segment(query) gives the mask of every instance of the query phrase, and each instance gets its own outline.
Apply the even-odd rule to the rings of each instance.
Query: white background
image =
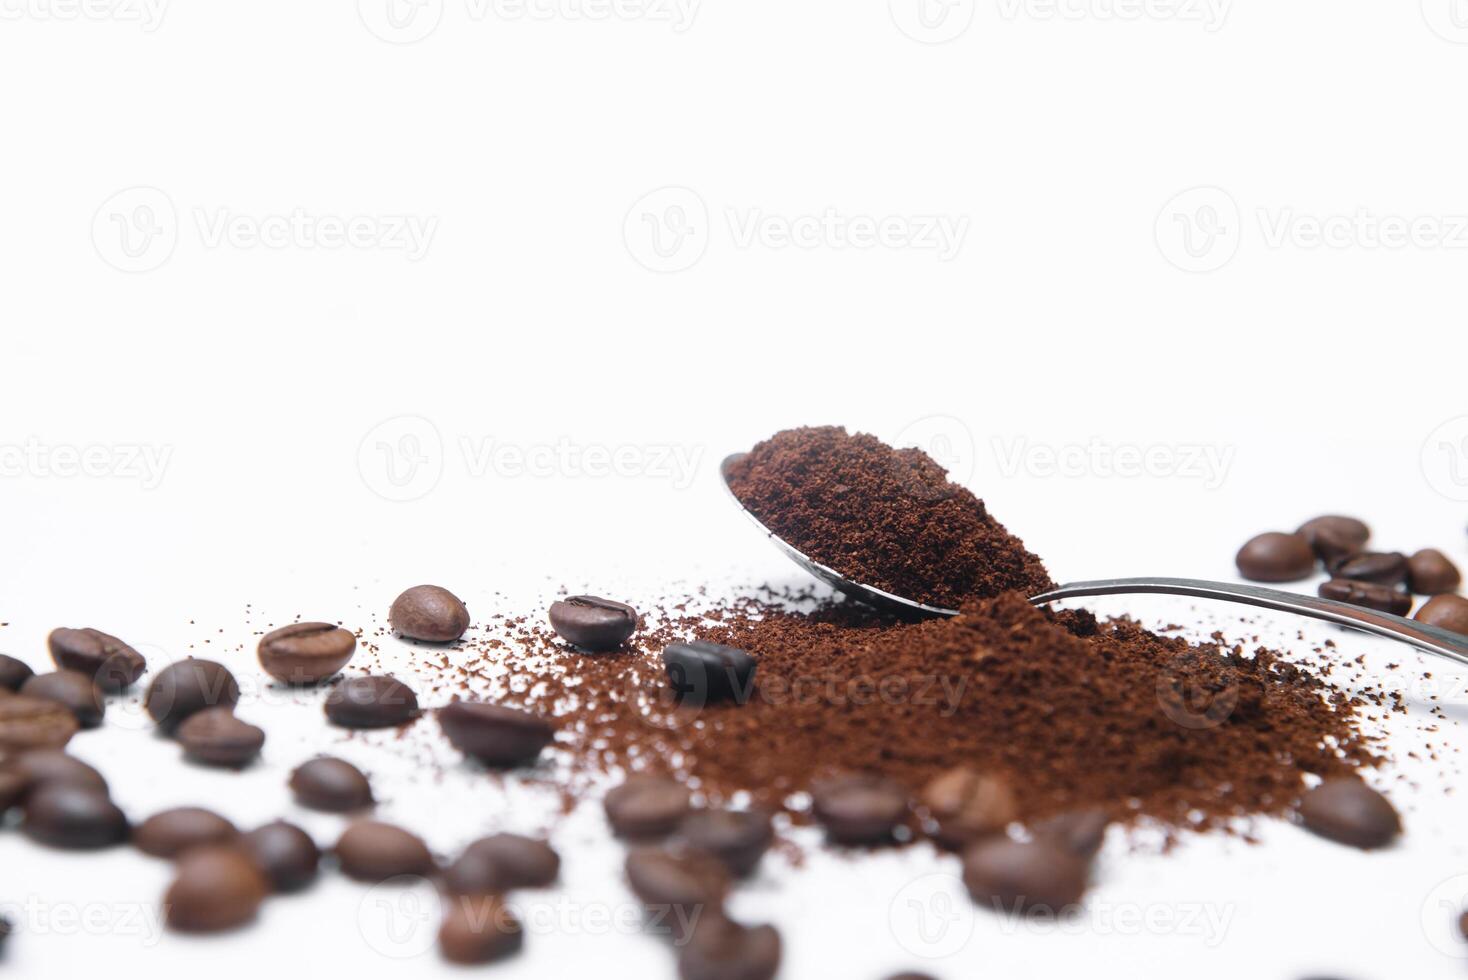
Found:
[[[926,446],[969,482],[1063,579],[1146,573],[1227,577],[1241,540],[1329,509],[1362,514],[1392,549],[1437,545],[1463,561],[1468,475],[1462,288],[1468,241],[1462,96],[1468,74],[1468,5],[1459,0],[1257,2],[876,0],[486,4],[473,0],[353,4],[0,0],[0,270],[0,647],[41,667],[51,627],[97,625],[145,647],[155,665],[200,652],[224,658],[255,685],[254,633],[300,615],[375,629],[397,590],[423,580],[449,585],[483,615],[538,611],[558,587],[646,598],[801,579],[725,503],[714,480],[717,458],[785,426],[831,422]],[[1351,640],[1349,650],[1431,671],[1451,717],[1431,736],[1423,704],[1398,725],[1385,784],[1407,813],[1407,841],[1391,853],[1362,856],[1271,824],[1261,848],[1208,839],[1163,859],[1112,841],[1081,927],[1047,936],[974,914],[930,851],[770,868],[735,904],[743,917],[782,924],[788,976],[872,976],[920,966],[940,976],[1306,976],[1457,976],[1462,949],[1441,933],[1467,888],[1455,673],[1387,645]],[[332,878],[305,896],[269,902],[258,926],[223,939],[179,939],[150,927],[167,869],[126,850],[81,856],[42,852],[7,830],[0,838],[14,975],[105,968],[122,975],[330,968],[369,976],[438,969],[429,925],[373,940],[380,909],[421,924],[425,907]],[[184,767],[124,703],[72,749],[103,767],[130,814],[201,801],[248,825],[287,814],[329,844],[340,824],[292,808],[283,775],[313,751],[341,751],[375,773],[385,816],[416,828],[445,855],[480,832],[543,827],[544,814],[443,754],[433,736],[339,742],[307,697],[251,709],[271,733],[263,763],[240,776]],[[561,920],[537,931],[502,975],[670,975],[673,961],[652,939]],[[552,829],[565,855],[570,908],[626,908],[614,846],[591,811]],[[1270,618],[1167,602],[1115,606],[1236,636],[1274,635],[1301,652],[1333,632]],[[410,648],[387,641],[383,660],[433,693]],[[909,899],[949,925],[914,939]],[[1202,907],[1228,919],[1218,932],[1182,922]],[[1429,740],[1448,747],[1436,763],[1408,759]]]

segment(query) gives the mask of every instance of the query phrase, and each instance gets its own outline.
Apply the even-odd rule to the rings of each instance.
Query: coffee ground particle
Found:
[[[949,481],[943,468],[918,449],[893,449],[868,434],[849,435],[844,428],[827,426],[786,430],[761,443],[729,468],[730,487],[742,504],[767,527],[803,553],[852,580],[931,605],[956,609],[967,599],[989,597],[1012,590],[1034,595],[1054,587],[1043,563],[989,514],[983,502],[968,490]]]

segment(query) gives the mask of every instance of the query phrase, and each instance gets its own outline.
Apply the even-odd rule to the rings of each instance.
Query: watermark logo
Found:
[[[0,478],[75,479],[110,479],[136,482],[143,490],[153,490],[161,485],[172,458],[174,446],[126,443],[112,444],[50,444],[32,437],[21,443],[0,445]]]
[[[404,45],[421,41],[436,30],[444,14],[444,0],[358,0],[358,13],[363,24],[373,35],[388,43]]]
[[[1427,894],[1420,909],[1421,927],[1429,945],[1444,956],[1459,960],[1468,959],[1468,941],[1462,927],[1468,924],[1468,874],[1460,874],[1443,880]]]
[[[1067,21],[1130,22],[1149,21],[1199,24],[1209,33],[1216,32],[1224,26],[1233,0],[998,0],[1000,15],[1003,19],[1013,21],[1022,18],[1043,21]]]
[[[1421,9],[1423,17],[1432,31],[1445,40],[1457,44],[1468,44],[1468,0],[1421,0]]]
[[[163,265],[171,256],[177,244],[179,231],[177,213],[169,196],[157,187],[135,186],[118,192],[104,202],[94,214],[91,232],[94,245],[100,257],[111,266],[123,272],[138,273],[151,271]]]
[[[992,446],[1000,475],[1009,479],[1022,474],[1037,478],[1073,478],[1167,479],[1196,481],[1208,490],[1218,489],[1226,480],[1236,453],[1236,447],[1207,444],[1114,444],[1093,438],[1089,442],[1058,445],[1039,443],[1020,437],[1011,440],[993,439]]]
[[[1231,679],[1219,684],[1203,684],[1188,675],[1198,662],[1196,653],[1187,652],[1178,656],[1158,678],[1156,689],[1156,697],[1164,715],[1180,727],[1191,730],[1205,730],[1217,727],[1227,721],[1238,704],[1240,693],[1238,683]]]
[[[692,267],[701,259],[708,246],[710,224],[707,206],[697,193],[686,187],[669,186],[653,191],[639,199],[628,212],[624,220],[623,234],[626,245],[633,258],[646,269],[660,273],[678,272]]]
[[[918,878],[904,886],[894,897],[889,906],[888,917],[889,929],[903,949],[914,956],[927,959],[944,959],[960,953],[970,942],[975,928],[973,905],[968,899],[962,882],[952,874],[934,873]]]
[[[1459,250],[1468,248],[1468,215],[1403,215],[1379,214],[1367,208],[1358,208],[1353,213],[1319,215],[1299,213],[1291,207],[1270,209],[1262,208],[1258,210],[1258,220],[1265,245],[1272,249],[1291,247],[1306,250],[1324,248],[1336,249],[1391,250],[1410,248],[1429,250]]]
[[[168,0],[0,0],[0,21],[107,21],[138,25],[145,33],[152,33],[160,27],[168,7]]]
[[[951,41],[964,34],[972,24],[975,12],[975,0],[889,0],[889,11],[893,22],[902,33],[913,40],[926,44],[939,44]]]
[[[359,472],[366,486],[380,497],[393,502],[407,502],[423,498],[439,484],[444,466],[444,448],[440,433],[432,422],[420,416],[404,415],[385,420],[367,433],[359,444],[357,458]]]
[[[439,924],[443,916],[443,903],[437,892],[427,880],[418,876],[404,875],[388,879],[370,888],[359,904],[357,916],[358,931],[369,947],[380,955],[392,959],[409,959],[421,956],[433,948]]]
[[[1428,484],[1438,493],[1451,500],[1462,502],[1468,501],[1468,414],[1446,421],[1435,429],[1424,442],[1421,451],[1421,467]]]
[[[887,442],[897,448],[915,448],[922,451],[947,472],[948,480],[955,484],[967,485],[974,476],[976,465],[976,443],[971,429],[959,418],[947,415],[930,415],[909,423]],[[916,479],[914,473],[899,461],[894,460],[897,476],[910,493],[935,500],[947,492],[941,485],[935,486]]]
[[[1156,244],[1163,257],[1176,267],[1186,272],[1201,273],[1215,271],[1230,262],[1240,246],[1242,225],[1238,204],[1229,193],[1215,186],[1202,186],[1183,191],[1167,202],[1158,213],[1154,228]]]

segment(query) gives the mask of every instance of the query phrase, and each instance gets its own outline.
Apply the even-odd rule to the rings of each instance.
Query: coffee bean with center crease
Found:
[[[90,789],[106,794],[108,790],[108,784],[100,772],[90,765],[60,749],[33,749],[21,752],[6,760],[6,767],[23,773],[28,783],[33,787],[58,783],[63,783]]]
[[[328,721],[340,727],[366,729],[397,726],[412,720],[418,716],[418,703],[414,692],[404,684],[392,677],[380,675],[367,675],[348,678],[340,682],[326,697],[324,707]]]
[[[1389,586],[1345,579],[1333,579],[1319,585],[1318,593],[1321,597],[1403,616],[1412,609],[1412,596]]]
[[[1408,560],[1408,582],[1410,590],[1416,594],[1431,596],[1454,592],[1462,582],[1461,572],[1440,550],[1428,548],[1417,551]]]
[[[145,705],[151,717],[164,729],[170,731],[190,715],[209,707],[235,705],[239,698],[239,687],[231,672],[223,665],[210,660],[190,659],[171,664],[155,676],[146,693]]]
[[[55,847],[69,849],[96,849],[120,843],[128,837],[129,827],[126,817],[105,793],[91,788],[63,783],[54,783],[41,786],[31,793],[24,806],[22,829],[33,840]]]
[[[353,824],[344,831],[335,848],[335,853],[343,873],[355,879],[368,882],[379,882],[399,876],[428,876],[434,869],[433,857],[422,840],[408,831],[393,825],[377,821],[365,820]]]
[[[286,893],[296,891],[304,887],[314,879],[318,870],[320,852],[312,838],[298,826],[278,819],[243,835],[238,842],[239,848],[251,858],[277,892]]]
[[[74,714],[62,705],[54,701],[20,695],[0,696],[0,749],[19,750],[34,748],[62,748],[80,728]]]
[[[0,654],[0,688],[13,692],[18,691],[25,681],[35,674],[33,669],[23,661],[8,655]]]
[[[289,779],[289,786],[299,804],[312,809],[330,812],[348,812],[373,806],[374,800],[368,779],[358,768],[343,760],[332,757],[320,757],[306,762],[293,771]]]
[[[237,848],[214,846],[191,850],[180,859],[175,879],[165,894],[164,903],[167,924],[170,928],[185,932],[216,932],[238,927],[254,919],[269,890],[265,877],[248,856]]]
[[[189,759],[210,765],[241,768],[258,755],[265,741],[265,731],[236,717],[231,707],[214,707],[198,711],[184,720],[175,731],[175,736]]]
[[[79,671],[87,675],[105,692],[116,693],[125,690],[138,680],[146,668],[145,658],[132,647],[116,637],[92,628],[57,628],[48,636],[48,646],[54,661],[60,668]]]
[[[445,959],[453,963],[469,965],[486,963],[501,959],[520,950],[523,944],[523,927],[511,910],[498,895],[457,896],[447,903],[438,936],[440,949]]]
[[[1462,634],[1468,634],[1468,599],[1451,593],[1432,597],[1417,612],[1414,617],[1418,621]]]
[[[1363,550],[1371,535],[1370,527],[1358,519],[1340,515],[1325,515],[1308,520],[1297,529],[1297,533],[1310,538],[1315,532],[1323,531],[1355,550]]]
[[[305,622],[286,625],[268,633],[258,643],[257,653],[260,664],[273,678],[286,684],[302,686],[315,684],[334,675],[351,660],[356,646],[356,638],[349,630],[328,623]]]
[[[533,764],[543,748],[553,741],[555,729],[551,723],[531,713],[503,706],[480,702],[454,701],[437,711],[437,718],[446,737],[457,749],[491,766],[508,767]]]
[[[1003,832],[1006,826],[1018,818],[1018,808],[1012,788],[1005,779],[961,766],[949,770],[934,778],[923,790],[920,799],[935,825],[932,836],[946,847],[955,848],[983,837]]]
[[[1351,777],[1337,777],[1326,780],[1303,796],[1298,810],[1301,823],[1309,830],[1325,838],[1361,849],[1373,849],[1383,847],[1392,842],[1402,831],[1399,814],[1386,798],[1359,780]]]
[[[1347,557],[1327,567],[1333,578],[1346,579],[1394,587],[1405,586],[1409,569],[1407,557],[1402,553],[1364,552]]]
[[[708,853],[720,859],[735,877],[746,877],[752,873],[773,841],[773,833],[770,814],[761,809],[739,811],[718,808],[693,811],[682,823],[677,831],[677,841],[691,848]]]
[[[144,853],[155,857],[174,858],[190,849],[202,846],[231,844],[238,836],[238,830],[230,821],[211,811],[196,807],[179,807],[154,814],[133,828],[132,839],[135,846]]]
[[[32,676],[21,688],[21,694],[53,701],[66,707],[77,719],[80,726],[85,729],[99,727],[106,711],[102,693],[88,675],[72,670],[62,670]]]
[[[745,927],[723,916],[707,916],[697,923],[688,941],[679,952],[678,968],[681,980],[770,980],[778,971],[782,955],[780,934],[770,925]]]
[[[691,810],[691,793],[684,785],[665,777],[650,775],[634,775],[618,786],[608,791],[604,799],[604,809],[614,832],[621,837],[634,840],[649,840],[663,837],[673,832]]]
[[[1086,860],[1094,858],[1103,845],[1107,828],[1111,822],[1107,812],[1098,808],[1088,808],[1059,814],[1038,822],[1031,829],[1033,837],[1062,848]]]
[[[1057,914],[1080,901],[1087,885],[1089,862],[1071,852],[1044,841],[1021,842],[1005,837],[993,837],[972,845],[963,856],[963,880],[974,902],[998,912],[1042,913]]]
[[[744,705],[749,699],[757,663],[750,654],[737,648],[701,641],[672,643],[663,650],[662,660],[673,687],[677,693],[679,706],[696,708],[708,703],[729,700]]]
[[[459,894],[500,894],[518,888],[543,888],[553,884],[559,873],[560,859],[555,850],[544,841],[509,833],[501,833],[472,842],[445,872],[445,883],[450,891]]]
[[[626,604],[594,596],[574,596],[551,604],[548,617],[555,632],[565,640],[582,649],[594,652],[603,652],[617,649],[636,631],[639,616],[633,607]]]
[[[647,909],[647,930],[681,941],[702,917],[720,914],[731,883],[729,873],[723,863],[711,855],[695,850],[674,850],[641,847],[633,850],[626,859],[625,870],[630,888]]]
[[[393,603],[389,612],[389,624],[400,636],[421,641],[443,643],[459,639],[470,625],[470,615],[464,603],[447,589],[433,585],[419,585],[402,592]]]
[[[875,774],[858,773],[835,776],[816,782],[811,789],[813,815],[825,826],[829,840],[841,844],[873,844],[889,841],[895,828],[904,820],[908,810],[908,796],[902,787],[891,780]]]
[[[1316,559],[1315,553],[1304,535],[1266,532],[1249,540],[1237,553],[1236,564],[1241,575],[1248,580],[1267,582],[1289,582],[1307,578],[1314,572]]]

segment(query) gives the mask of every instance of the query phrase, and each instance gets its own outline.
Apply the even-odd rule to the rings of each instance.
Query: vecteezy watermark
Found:
[[[1468,44],[1468,0],[1420,0],[1423,18],[1433,32],[1443,39],[1456,44]]]
[[[379,496],[389,501],[404,502],[420,499],[432,491],[441,479],[444,467],[444,444],[437,427],[429,420],[420,416],[403,415],[384,420],[367,432],[359,444],[357,454],[358,471],[367,487]]]
[[[954,39],[965,33],[974,21],[975,0],[888,0],[890,17],[899,30],[913,40],[926,44],[940,44]]]
[[[997,0],[1001,18],[1008,20],[1129,22],[1150,21],[1198,24],[1211,33],[1224,27],[1233,0]]]
[[[155,32],[161,24],[166,13],[169,0],[0,0],[0,21],[105,21],[137,25],[145,32]]]
[[[453,18],[475,23],[493,20],[500,22],[639,22],[668,25],[676,33],[683,33],[693,26],[702,0],[459,0],[450,4],[442,0],[358,0],[358,13],[363,24],[375,37],[392,44],[411,44],[425,39],[436,31],[448,11]]]
[[[1225,941],[1237,910],[1233,903],[1198,902],[1194,901],[1137,903],[1092,900],[1066,909],[1055,915],[1032,915],[1016,914],[1016,908],[1002,906],[992,909],[1000,914],[998,928],[1003,935],[1022,933],[1046,936],[1057,934],[1130,937],[1135,936],[1178,936],[1199,939],[1206,948],[1215,948]]]
[[[162,483],[173,454],[173,446],[136,443],[51,444],[32,437],[21,443],[0,443],[0,478],[79,479],[110,479],[135,481],[145,490],[154,490]]]
[[[1214,682],[1208,683],[1196,676],[1201,661],[1211,662],[1211,655],[1195,650],[1188,650],[1178,654],[1158,677],[1155,691],[1158,704],[1165,716],[1180,727],[1195,731],[1215,728],[1228,720],[1237,706],[1240,698],[1239,684],[1233,675],[1215,675]]]
[[[1225,482],[1236,453],[1236,447],[1207,444],[1115,444],[1093,438],[1089,442],[1054,445],[1032,442],[1019,436],[1011,440],[993,439],[992,446],[1000,475],[1009,479],[1022,474],[1039,478],[1061,477],[1070,478],[1172,479],[1198,481],[1208,490],[1218,489]]]
[[[1240,244],[1242,225],[1238,205],[1230,194],[1218,187],[1200,186],[1181,192],[1168,201],[1159,212],[1154,223],[1154,236],[1158,249],[1167,260],[1183,271],[1199,273],[1213,271],[1223,267],[1235,256]]]
[[[1427,894],[1420,909],[1420,921],[1424,936],[1432,947],[1444,956],[1460,960],[1468,958],[1468,946],[1462,926],[1468,919],[1468,874],[1460,874],[1441,881]]]
[[[1432,431],[1424,442],[1421,451],[1421,468],[1428,483],[1436,492],[1449,499],[1461,502],[1468,501],[1468,414],[1447,420]]]
[[[334,251],[341,250],[399,252],[412,262],[425,257],[438,230],[438,217],[409,214],[357,214],[348,216],[314,212],[301,206],[277,213],[247,214],[225,207],[194,207],[189,210],[190,222],[182,222],[170,196],[156,187],[136,186],[111,195],[94,213],[91,230],[93,244],[102,260],[120,271],[134,273],[153,271],[167,262],[174,254],[183,230],[191,225],[197,244],[204,249]]]
[[[155,945],[163,938],[165,909],[153,902],[48,902],[32,895],[22,901],[7,901],[0,904],[0,916],[9,921],[12,929],[33,936],[49,936],[64,937],[91,936],[131,937],[147,948]]]
[[[650,271],[664,273],[683,271],[697,263],[708,247],[710,226],[707,206],[697,193],[685,187],[670,186],[657,189],[645,195],[632,205],[624,218],[623,235],[626,246],[635,260]]]
[[[915,879],[904,886],[895,894],[888,910],[889,929],[900,945],[911,955],[926,959],[944,959],[957,955],[969,944],[975,928],[974,908],[960,879],[950,874],[932,873]]]

